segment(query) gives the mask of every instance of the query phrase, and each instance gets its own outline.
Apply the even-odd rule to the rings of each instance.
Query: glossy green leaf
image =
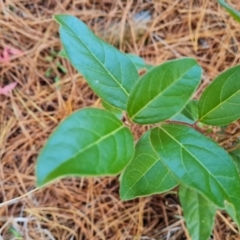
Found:
[[[225,8],[226,11],[236,20],[240,23],[240,12],[235,9],[225,2],[225,0],[218,0],[218,3],[224,8]]]
[[[139,77],[137,69],[130,59],[124,54],[109,44],[105,42],[96,36],[84,23],[73,16],[67,15],[56,15],[55,18],[57,22],[61,25],[60,30],[60,36],[66,53],[68,58],[72,64],[85,78],[90,86],[97,95],[112,105],[125,110],[129,94],[130,91],[135,82]]]
[[[130,164],[128,165],[122,174],[120,181],[120,195],[122,200],[127,200],[139,197],[167,191],[175,187],[178,183],[169,170],[162,162],[157,154],[151,145],[150,138],[150,130],[141,137],[136,145],[136,148],[134,157]]]
[[[198,120],[198,101],[196,100],[191,100],[182,111],[183,114],[190,119],[194,121],[194,122]]]
[[[104,108],[113,114],[119,119],[121,120],[123,116],[123,111],[120,109],[115,107],[103,100],[102,99],[102,104]]]
[[[237,223],[240,224],[240,178],[236,167],[228,153],[216,143],[212,140],[203,135],[194,129],[187,126],[172,124],[164,124],[158,128],[154,128],[151,132],[151,139],[152,145],[161,159],[181,183],[197,191],[220,208],[224,208],[229,202],[234,209],[227,209],[230,214],[236,213]]]
[[[142,124],[155,123],[168,119],[182,110],[189,100],[200,82],[201,76],[201,68],[194,59],[187,58],[176,60],[172,60],[165,63],[150,70],[139,79],[134,86],[130,94],[127,109],[130,117],[134,122]]]
[[[187,227],[189,233],[191,237],[191,239],[196,240],[208,240],[211,234],[214,223],[214,219],[216,211],[216,209],[215,205],[205,198],[200,194],[194,190],[183,185],[180,185],[179,192],[179,196],[181,205],[183,209],[184,217]]]
[[[237,167],[239,174],[240,172],[240,149],[235,149],[235,150],[229,153]]]
[[[49,138],[37,159],[36,171],[37,181],[37,185],[41,186],[57,178],[70,175],[89,176],[114,175],[119,173],[129,162],[132,159],[134,151],[134,142],[133,137],[129,129],[123,125],[123,123],[112,114],[102,109],[86,108],[75,112],[65,119],[57,128]]]
[[[140,57],[134,54],[129,53],[125,55],[133,62],[137,69],[138,70],[144,69],[151,70],[149,69],[153,68],[153,66],[149,64],[148,64]]]
[[[185,107],[181,112],[171,118],[170,120],[184,122],[191,124],[195,123],[198,119],[198,101],[196,100],[191,100]]]
[[[213,125],[217,126],[224,125],[228,124],[240,118],[240,80],[239,82],[240,76],[240,65],[234,67],[229,69],[218,76],[204,91],[199,101],[199,121],[209,125]]]

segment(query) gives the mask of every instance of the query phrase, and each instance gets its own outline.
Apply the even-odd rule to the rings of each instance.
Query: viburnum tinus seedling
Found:
[[[217,209],[225,210],[240,227],[240,176],[237,168],[229,153],[211,139],[204,135],[204,131],[200,127],[204,125],[218,126],[227,125],[240,118],[240,66],[236,66],[220,74],[204,91],[198,101],[191,99],[201,80],[202,70],[198,63],[193,58],[184,58],[168,61],[158,66],[145,65],[144,61],[134,55],[126,55],[99,38],[81,21],[71,15],[56,15],[55,19],[60,25],[60,36],[67,57],[72,64],[84,77],[94,92],[102,99],[105,109],[89,108],[80,109],[63,120],[50,136],[38,157],[36,168],[37,185],[42,186],[65,176],[110,176],[120,174],[120,196],[122,200],[128,200],[143,196],[166,192],[178,186],[180,203],[183,209],[185,221],[192,239],[207,240],[211,233],[214,222],[214,217]],[[131,131],[121,120],[121,114],[125,111],[129,122],[140,124],[155,124],[153,128],[142,135],[135,145]],[[144,68],[148,69],[143,76],[139,76],[138,69]]]

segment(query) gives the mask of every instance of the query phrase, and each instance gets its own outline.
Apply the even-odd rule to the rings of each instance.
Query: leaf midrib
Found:
[[[194,64],[191,68],[186,71],[175,81],[166,88],[161,92],[158,94],[145,105],[136,112],[131,118],[134,119],[137,114],[143,110],[157,98],[161,97],[161,95],[162,95],[170,88],[175,84],[189,71],[193,68],[199,64]]]
[[[100,138],[96,141],[90,144],[76,153],[73,157],[73,158],[80,154],[81,153],[87,150],[92,147],[92,146],[97,145],[102,141],[112,135],[113,135],[122,129],[126,127],[124,126],[125,125],[121,126],[115,130]]]
[[[68,29],[73,33],[73,37],[75,37],[76,36],[81,42],[90,53],[102,67],[106,72],[106,73],[112,77],[112,78],[119,86],[124,92],[128,97],[129,95],[129,93],[127,91],[118,81],[112,74],[105,66],[92,52],[88,47],[75,32],[71,28],[66,25],[61,25],[63,29],[65,27]],[[102,46],[103,43],[101,41],[103,40],[99,40]],[[116,49],[115,49],[116,51],[118,50]],[[94,37],[95,39],[95,36]],[[67,50],[66,51],[67,53]],[[121,63],[120,64],[121,66]]]
[[[225,197],[229,196],[228,195],[224,189],[224,188],[221,183],[222,182],[220,182],[211,174],[212,173],[208,171],[204,165],[201,165],[203,164],[199,161],[198,160],[192,153],[188,151],[189,150],[185,148],[183,144],[182,144],[175,138],[166,131],[161,127],[158,127],[163,131],[172,139],[178,144],[182,147],[181,148],[185,149],[185,151],[189,153],[203,168],[204,170],[205,168],[206,172],[208,172],[210,176],[212,176],[219,185],[220,186],[221,186],[223,193],[224,191]],[[226,198],[226,200],[229,200],[227,201],[231,202],[230,199]],[[205,195],[204,193],[201,194]],[[207,199],[209,198],[207,197],[206,197]],[[224,206],[224,203],[223,204]]]
[[[112,135],[113,135],[122,129],[126,127],[123,125],[111,132],[102,137],[101,137],[96,141],[92,143],[81,149],[71,156],[66,160],[56,167],[59,167],[66,162],[70,160],[75,158],[76,157],[81,153],[87,150],[103,141],[105,139]]]

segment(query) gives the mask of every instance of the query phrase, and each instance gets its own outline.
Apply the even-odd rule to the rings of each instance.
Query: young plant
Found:
[[[45,75],[45,76],[49,78],[53,77],[54,78],[54,82],[58,83],[60,79],[59,75],[62,73],[67,73],[67,69],[64,67],[60,61],[54,61],[56,60],[58,56],[63,57],[65,57],[63,52],[62,51],[58,53],[56,51],[52,50],[51,49],[50,53],[51,54],[44,59],[52,65],[52,66],[55,65],[53,69],[53,67],[50,67],[46,70]],[[57,75],[56,76],[56,71],[57,73]],[[57,71],[55,70],[59,70]]]
[[[205,89],[199,101],[191,99],[201,80],[202,69],[193,58],[185,58],[168,61],[156,67],[146,65],[135,56],[126,55],[107,43],[98,38],[85,24],[73,16],[65,15],[58,15],[54,17],[60,25],[60,35],[66,56],[76,69],[83,75],[90,86],[102,100],[106,109],[86,108],[76,111],[64,120],[59,125],[49,138],[38,157],[36,167],[37,185],[42,186],[65,176],[105,176],[116,175],[120,173],[120,196],[122,200],[127,200],[158,193],[163,193],[179,185],[179,197],[184,213],[185,221],[192,239],[208,239],[211,233],[214,222],[214,217],[217,209],[226,210],[236,223],[240,227],[240,176],[235,164],[228,152],[211,139],[204,135],[201,125],[208,125],[217,126],[226,125],[240,118],[240,65],[229,69],[221,74]],[[130,130],[121,120],[123,111],[127,113],[128,125],[132,123],[145,124],[155,124],[155,127],[143,134],[134,147],[134,140]],[[139,76],[136,65],[140,68],[145,67],[147,71],[143,76]]]

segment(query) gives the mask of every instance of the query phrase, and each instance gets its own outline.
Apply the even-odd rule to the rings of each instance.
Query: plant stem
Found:
[[[171,120],[168,120],[164,122],[175,124],[183,125],[188,126],[195,129],[196,130],[203,134],[204,134],[204,130],[197,126],[197,122],[196,122],[193,124],[191,124],[183,122]]]

